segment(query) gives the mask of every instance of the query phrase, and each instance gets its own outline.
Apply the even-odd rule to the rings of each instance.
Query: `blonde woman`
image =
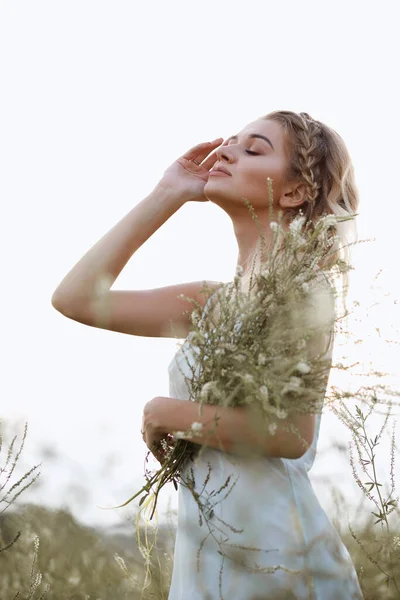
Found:
[[[158,443],[173,432],[186,431],[197,421],[196,443],[207,447],[199,459],[182,473],[183,477],[193,474],[195,492],[210,504],[208,521],[201,520],[193,492],[185,486],[179,486],[179,510],[170,600],[199,600],[224,598],[228,600],[284,599],[345,600],[362,597],[356,573],[348,552],[331,522],[320,505],[307,476],[316,454],[321,415],[305,414],[295,422],[308,446],[306,450],[296,435],[279,428],[272,436],[266,428],[262,435],[256,434],[242,408],[218,407],[218,435],[208,435],[208,429],[214,426],[215,406],[205,405],[200,419],[197,404],[188,401],[189,393],[183,377],[191,375],[184,355],[184,343],[169,365],[170,397],[155,397],[145,405],[143,416],[142,436],[149,449],[162,461]],[[238,245],[237,267],[243,274],[242,281],[246,282],[252,266],[252,259],[258,249],[259,235],[243,198],[252,204],[267,239],[271,234],[266,178],[272,178],[274,210],[282,210],[287,224],[302,210],[308,221],[325,214],[352,215],[357,211],[358,199],[351,161],[344,142],[335,131],[304,113],[276,111],[249,124],[225,141],[221,138],[194,146],[168,168],[154,190],[92,247],[66,276],[54,293],[51,304],[62,314],[87,325],[140,336],[187,338],[191,328],[190,312],[194,307],[180,295],[196,299],[207,314],[213,297],[213,317],[218,313],[218,300],[225,287],[221,282],[202,280],[155,289],[128,291],[111,290],[112,285],[130,258],[146,240],[186,202],[214,202],[230,217]],[[222,487],[230,474],[235,484],[224,497],[213,503],[215,491]],[[331,357],[333,337],[331,331],[328,339],[321,340],[327,356]],[[205,282],[215,292],[207,302],[203,289]],[[332,290],[327,286],[327,304],[333,312]],[[248,447],[250,453],[236,454],[236,447]],[[345,231],[339,231],[345,246]]]

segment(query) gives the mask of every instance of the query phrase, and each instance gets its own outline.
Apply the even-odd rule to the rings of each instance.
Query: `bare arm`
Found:
[[[294,459],[301,457],[312,443],[315,427],[315,414],[293,414],[285,421],[299,430],[302,440],[295,434],[287,431],[278,424],[274,434],[269,433],[264,419],[258,415],[249,411],[248,407],[225,407],[210,405],[202,405],[202,415],[199,417],[199,407],[198,403],[167,397],[158,397],[148,403],[144,409],[144,427],[147,422],[151,422],[160,435],[167,432],[180,431],[189,431],[194,422],[203,424],[201,430],[193,438],[181,436],[185,439],[191,439],[196,443],[216,448],[234,454],[255,454],[272,457],[280,457]]]
[[[109,292],[116,279],[130,258],[145,241],[187,201],[206,201],[203,190],[209,176],[209,170],[215,162],[216,156],[209,153],[218,146],[222,138],[211,142],[199,144],[191,149],[173,163],[165,172],[163,177],[152,193],[138,204],[85,254],[59,284],[52,296],[52,304],[58,310],[67,314],[79,314],[94,301],[102,297]]]
[[[181,195],[161,186],[157,186],[154,191],[136,206],[92,247],[78,262],[64,278],[56,289],[52,297],[52,305],[57,308],[64,306],[70,308],[83,306],[111,288],[120,273],[130,258],[146,240],[166,222],[185,202]]]

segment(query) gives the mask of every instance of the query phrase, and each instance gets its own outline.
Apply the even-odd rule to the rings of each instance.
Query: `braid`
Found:
[[[307,202],[308,204],[306,213],[307,219],[311,218],[321,187],[321,175],[319,165],[321,158],[321,130],[318,125],[308,114],[304,113],[300,113],[298,137],[299,144],[297,148],[298,152],[298,169],[302,178],[308,186]]]
[[[277,122],[283,127],[287,154],[289,159],[285,180],[304,182],[307,191],[305,205],[306,211],[301,205],[300,210],[305,216],[307,223],[313,226],[322,215],[332,214],[339,216],[355,216],[358,208],[359,196],[354,177],[354,171],[350,155],[343,140],[336,131],[319,121],[315,120],[306,112],[276,111],[267,114],[263,118]],[[333,230],[332,235],[337,238],[332,247],[331,256],[333,262],[337,256],[343,257],[346,262],[350,262],[349,245],[358,238],[354,220],[336,224],[337,236]],[[290,223],[299,213],[298,207],[284,210],[284,220]],[[344,287],[348,286],[347,275],[343,274]]]

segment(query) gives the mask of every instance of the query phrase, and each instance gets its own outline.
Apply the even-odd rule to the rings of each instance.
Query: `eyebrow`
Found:
[[[251,139],[262,139],[268,143],[274,151],[274,148],[270,139],[263,135],[259,134],[250,134],[248,137]],[[233,136],[231,136],[230,140],[237,140],[239,136],[235,135]]]

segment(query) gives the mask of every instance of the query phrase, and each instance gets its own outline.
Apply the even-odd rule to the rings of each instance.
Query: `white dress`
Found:
[[[195,462],[188,462],[182,473],[185,480],[194,475],[192,489],[179,484],[178,517],[174,556],[174,563],[169,600],[279,600],[346,600],[363,598],[352,560],[339,535],[318,501],[308,476],[316,454],[321,415],[317,415],[314,442],[304,455],[297,459],[270,457],[243,457],[207,447]],[[186,340],[175,355],[169,366],[169,392],[171,397],[188,401],[189,391],[183,375],[190,378],[191,372],[187,360],[193,365],[194,357]],[[192,490],[198,493],[202,511],[193,497]],[[327,354],[332,355],[332,335]],[[230,474],[229,484],[221,490]],[[204,310],[203,317],[208,306],[210,298]]]

